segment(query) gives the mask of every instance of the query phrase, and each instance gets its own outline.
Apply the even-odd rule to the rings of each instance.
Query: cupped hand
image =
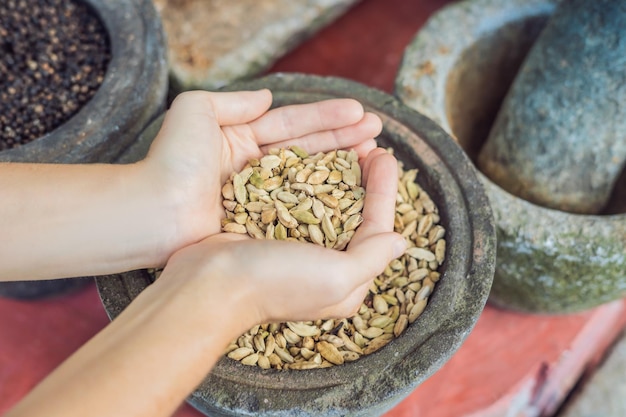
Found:
[[[392,231],[397,185],[397,167],[395,158],[380,148],[371,151],[364,163],[364,177],[366,193],[363,215],[364,221],[355,234],[346,251],[339,251],[308,243],[267,240],[255,240],[237,234],[221,233],[210,237],[197,244],[185,248],[173,255],[157,284],[172,288],[184,288],[184,294],[202,294],[237,300],[229,314],[239,314],[243,331],[246,326],[271,321],[302,320],[352,316],[361,304],[372,281],[390,261],[403,253],[406,243],[402,236]],[[202,310],[202,306],[189,302],[189,308]],[[198,295],[199,304],[203,303],[203,297]]]
[[[337,149],[355,149],[362,158],[377,146],[373,138],[380,133],[382,126],[380,119],[374,114],[365,112],[361,104],[353,99],[335,99],[306,104],[284,106],[270,110],[272,96],[269,90],[235,92],[213,92],[197,91],[183,93],[176,98],[166,115],[162,128],[155,139],[145,160],[141,162],[149,181],[161,195],[161,204],[170,204],[176,213],[176,227],[162,251],[165,259],[174,251],[209,236],[220,232],[220,221],[223,216],[220,191],[223,184],[232,172],[241,170],[248,160],[266,154],[269,148],[297,145],[312,153]]]

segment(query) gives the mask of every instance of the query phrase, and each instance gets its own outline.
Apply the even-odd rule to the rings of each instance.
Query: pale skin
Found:
[[[392,231],[397,182],[395,158],[377,147],[373,139],[381,130],[381,120],[354,100],[340,99],[268,110],[272,100],[269,90],[250,92],[219,93],[187,92],[175,100],[146,159],[133,165],[75,165],[0,164],[0,228],[5,236],[0,242],[0,280],[42,279],[105,274],[166,265],[158,281],[139,295],[121,315],[46,378],[5,416],[170,416],[220,358],[227,343],[253,325],[271,321],[298,320],[351,316],[359,306],[372,279],[405,250],[404,238]],[[296,144],[312,153],[340,148],[357,150],[362,164],[367,195],[363,214],[364,220],[346,251],[341,252],[303,243],[254,240],[220,232],[222,213],[220,187],[231,172],[242,168],[247,159],[265,154],[269,148]],[[324,270],[302,266],[324,264]]]

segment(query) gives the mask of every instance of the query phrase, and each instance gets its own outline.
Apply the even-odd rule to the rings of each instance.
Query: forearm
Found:
[[[0,240],[0,281],[98,275],[151,266],[158,260],[169,224],[163,220],[171,216],[163,204],[155,204],[155,190],[139,186],[137,165],[104,165],[0,164],[0,229],[4,237]]]
[[[224,313],[238,310],[238,295],[215,288],[215,292],[208,293],[189,286],[161,285],[160,279],[144,292],[112,323],[64,363],[26,397],[7,417],[74,417],[92,416],[155,417],[171,415],[220,358],[227,343],[253,324],[239,316]]]

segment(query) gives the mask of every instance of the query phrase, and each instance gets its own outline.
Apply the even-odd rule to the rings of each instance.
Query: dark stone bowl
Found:
[[[468,0],[446,7],[432,17],[407,47],[396,80],[396,93],[406,105],[426,115],[438,123],[458,141],[473,161],[487,137],[503,100],[524,58],[556,7],[558,0]],[[490,301],[502,307],[528,312],[561,314],[584,310],[626,296],[626,171],[622,176],[603,215],[582,215],[546,208],[529,202],[506,191],[479,172],[493,209],[497,232],[497,263]]]
[[[111,58],[102,84],[94,96],[69,120],[51,132],[27,144],[0,152],[0,162],[75,163],[112,162],[121,156],[150,122],[164,110],[167,91],[167,65],[165,39],[159,15],[150,0],[84,0],[101,20],[108,34],[111,50]],[[81,287],[86,280],[71,281],[66,279],[47,282],[36,282],[26,281],[11,283],[0,283],[0,295],[15,298],[36,298],[58,294]]]
[[[402,335],[377,352],[352,363],[325,369],[302,371],[278,371],[246,366],[227,358],[222,359],[188,400],[193,406],[210,416],[377,416],[392,408],[445,363],[459,347],[472,329],[484,307],[492,281],[495,264],[495,233],[490,206],[469,159],[447,134],[432,121],[403,105],[392,96],[348,80],[295,74],[278,74],[230,87],[234,90],[270,88],[274,95],[274,105],[301,103],[336,97],[355,97],[369,110],[377,113],[384,120],[384,130],[378,139],[381,146],[393,148],[397,157],[409,168],[419,168],[418,181],[439,207],[442,223],[447,230],[447,256],[441,270],[442,276],[423,315]],[[129,273],[98,278],[97,284],[102,301],[110,317],[115,318],[152,280],[146,271],[135,271]],[[157,128],[151,125],[150,133],[141,140],[149,143]],[[134,156],[141,159],[141,151]]]

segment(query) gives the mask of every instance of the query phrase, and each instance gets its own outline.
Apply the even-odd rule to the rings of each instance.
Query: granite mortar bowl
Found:
[[[120,0],[113,2],[102,0],[83,0],[100,19],[107,33],[111,50],[111,58],[103,81],[95,95],[72,117],[54,130],[29,143],[0,152],[0,162],[74,163],[114,162],[129,147],[148,124],[164,110],[168,83],[165,38],[160,19],[150,0]],[[0,282],[0,296],[22,299],[33,299],[63,294],[92,282],[92,278],[70,278],[57,280]]]
[[[350,363],[329,368],[303,371],[279,371],[247,366],[227,358],[222,359],[188,400],[193,406],[210,416],[377,416],[392,408],[446,362],[460,346],[473,327],[485,305],[493,277],[495,262],[495,230],[488,200],[468,158],[447,134],[432,121],[403,105],[392,96],[345,79],[320,77],[298,74],[277,74],[231,86],[231,90],[270,88],[273,92],[275,106],[339,97],[351,97],[357,99],[369,110],[377,113],[384,120],[384,130],[379,139],[379,145],[386,147],[391,146],[407,168],[418,167],[418,183],[427,191],[440,210],[442,224],[447,230],[447,256],[441,269],[442,275],[422,316],[402,335],[377,352]],[[100,296],[109,316],[113,319],[152,281],[147,271],[134,271],[128,273],[97,278],[97,284]],[[135,152],[126,162],[142,158],[159,125],[158,120],[140,140]]]
[[[407,105],[437,122],[459,142],[473,161],[488,135],[501,103],[526,55],[557,5],[558,0],[467,0],[448,6],[433,16],[417,34],[406,49],[396,80],[396,95]],[[626,296],[626,173],[622,173],[604,215],[580,215],[538,206],[509,193],[479,172],[493,209],[497,232],[497,263],[490,301],[503,307],[527,312],[561,314],[584,310]]]
[[[111,57],[102,83],[92,98],[70,119],[52,131],[29,143],[0,152],[0,162],[88,163],[93,162],[114,162],[134,141],[147,125],[164,110],[167,91],[167,63],[165,37],[158,13],[150,0],[121,0],[114,2],[103,0],[83,0],[101,21],[108,35],[111,52]]]

